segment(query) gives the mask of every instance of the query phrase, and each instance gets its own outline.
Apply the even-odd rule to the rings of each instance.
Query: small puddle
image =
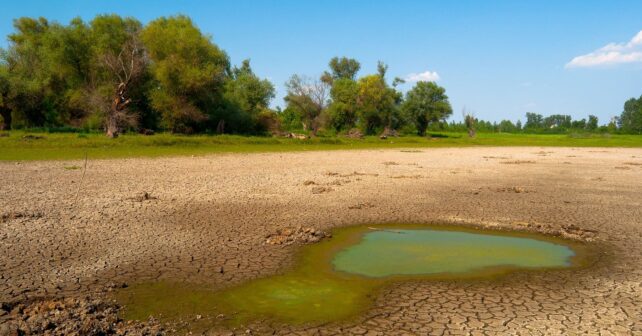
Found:
[[[162,282],[133,285],[116,293],[116,299],[125,306],[125,318],[142,320],[153,314],[167,320],[191,320],[197,315],[209,317],[191,323],[192,328],[215,324],[238,325],[260,319],[292,324],[318,323],[348,319],[357,315],[370,305],[378,289],[390,282],[418,279],[435,280],[472,280],[478,278],[493,278],[512,271],[532,271],[574,267],[584,264],[584,245],[559,239],[536,235],[429,226],[388,225],[375,227],[359,226],[336,230],[332,239],[303,247],[295,267],[281,274],[247,282],[241,285],[217,291],[191,285]],[[213,317],[224,315],[223,319]]]

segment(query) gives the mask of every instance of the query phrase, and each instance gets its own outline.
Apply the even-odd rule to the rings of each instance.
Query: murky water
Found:
[[[364,226],[336,230],[331,240],[302,248],[296,267],[282,274],[248,282],[242,285],[218,291],[183,284],[157,283],[135,285],[117,293],[116,298],[126,306],[126,318],[143,319],[150,315],[162,315],[165,319],[188,318],[195,315],[210,316],[224,315],[226,319],[204,319],[197,323],[242,324],[255,319],[268,319],[291,324],[333,321],[352,318],[369,306],[378,289],[390,282],[417,279],[456,280],[494,277],[513,271],[525,270],[534,271],[577,266],[581,260],[569,242],[531,235],[499,233],[456,229],[397,226],[388,225],[373,228]]]
[[[534,239],[465,232],[433,230],[386,230],[366,233],[358,244],[348,247],[337,254],[332,262],[336,270],[373,277],[383,277],[395,275],[422,275],[445,273],[468,273],[491,267],[509,266],[527,268],[562,267],[571,265],[570,258],[576,254],[567,246]]]

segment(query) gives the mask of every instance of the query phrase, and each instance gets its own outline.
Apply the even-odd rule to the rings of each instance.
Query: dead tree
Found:
[[[112,53],[108,53],[104,56],[103,61],[105,65],[117,80],[116,87],[111,101],[111,105],[107,113],[105,124],[106,135],[111,138],[115,138],[119,135],[121,128],[125,125],[132,125],[136,123],[137,119],[136,115],[128,111],[128,106],[131,102],[129,94],[132,85],[135,85],[138,80],[143,75],[147,62],[143,50],[135,36],[131,36],[124,44],[118,55]]]

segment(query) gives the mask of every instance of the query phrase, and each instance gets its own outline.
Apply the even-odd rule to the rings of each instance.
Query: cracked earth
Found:
[[[629,335],[642,334],[642,149],[495,147],[406,150],[380,150],[214,155],[210,156],[144,159],[89,160],[83,181],[83,169],[65,169],[69,166],[85,166],[83,161],[0,162],[0,302],[11,303],[46,298],[63,298],[91,294],[112,284],[172,280],[223,288],[259,277],[274,274],[292,265],[297,245],[266,244],[266,237],[278,231],[300,226],[327,231],[340,226],[377,223],[444,223],[546,232],[589,242],[599,253],[590,267],[560,271],[516,273],[494,280],[462,281],[415,281],[392,284],[377,294],[374,305],[355,320],[320,325],[288,326],[257,322],[240,330],[209,330],[210,334],[231,333],[325,335],[492,335],[501,334],[524,335]],[[0,309],[0,324],[6,323],[8,314]]]

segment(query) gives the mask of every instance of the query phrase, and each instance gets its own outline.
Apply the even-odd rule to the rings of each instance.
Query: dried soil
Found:
[[[83,184],[79,186],[83,170],[64,169],[70,165],[84,166],[82,161],[0,162],[0,218],[0,302],[11,305],[41,298],[64,299],[90,295],[112,283],[131,283],[159,280],[182,281],[221,288],[275,273],[292,264],[297,244],[266,244],[266,237],[292,227],[310,227],[326,232],[340,226],[375,223],[448,223],[545,232],[588,241],[602,252],[592,266],[577,270],[514,274],[494,281],[458,282],[417,281],[396,284],[379,293],[373,307],[357,320],[319,326],[274,326],[261,322],[247,328],[262,333],[367,335],[402,334],[512,334],[516,335],[565,334],[641,334],[642,330],[642,165],[640,149],[516,148],[490,148],[424,149],[420,152],[382,150],[214,155],[210,156],[145,159],[89,160]],[[319,186],[333,186],[317,194],[314,185],[304,185],[303,181],[313,181]],[[7,325],[9,314],[0,312],[0,324]],[[423,178],[390,178],[397,176],[419,176]],[[343,183],[332,184],[340,176]]]

